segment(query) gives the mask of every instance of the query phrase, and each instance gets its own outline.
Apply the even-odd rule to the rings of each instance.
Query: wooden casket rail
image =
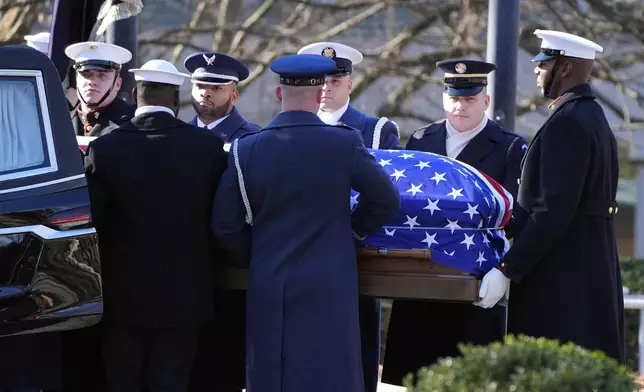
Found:
[[[373,248],[359,248],[358,253],[359,287],[360,295],[382,298],[401,298],[446,301],[473,302],[477,300],[480,281],[467,273],[431,262],[431,254],[428,249],[408,250],[385,250]],[[239,290],[246,290],[248,281],[247,269],[232,268],[225,268],[217,273],[217,287],[222,289]]]

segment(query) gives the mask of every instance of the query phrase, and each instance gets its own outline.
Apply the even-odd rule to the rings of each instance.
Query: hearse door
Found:
[[[91,224],[89,200],[80,150],[75,137],[63,88],[53,63],[45,55],[25,46],[0,47],[0,336],[81,328],[98,323],[102,314],[100,267],[96,234]]]

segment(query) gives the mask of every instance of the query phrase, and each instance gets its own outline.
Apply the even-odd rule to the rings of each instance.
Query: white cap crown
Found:
[[[595,59],[596,52],[603,52],[603,47],[585,38],[564,32],[549,30],[535,30],[534,34],[542,39],[541,48],[562,51],[561,55],[565,56],[591,60]]]
[[[188,74],[179,72],[173,64],[165,60],[159,59],[154,59],[145,63],[141,68],[135,69],[131,69],[128,71],[134,73],[134,77],[136,81],[144,81],[168,84],[179,86],[181,86],[186,79],[192,76]]]
[[[32,35],[26,35],[24,38],[27,45],[43,53],[48,54],[49,49],[50,33],[48,32],[42,32]]]

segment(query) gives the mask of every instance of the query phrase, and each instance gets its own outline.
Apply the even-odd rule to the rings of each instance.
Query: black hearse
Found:
[[[88,192],[84,174],[82,156],[71,122],[67,100],[56,67],[46,55],[26,46],[0,46],[0,336],[82,328],[98,323],[102,313],[101,273],[96,233],[91,224]]]

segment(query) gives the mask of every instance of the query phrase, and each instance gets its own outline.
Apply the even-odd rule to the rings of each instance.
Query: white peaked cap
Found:
[[[78,63],[90,60],[94,60],[107,61],[123,65],[132,59],[132,55],[130,51],[117,45],[100,42],[81,42],[68,46],[65,50],[65,54],[71,59]]]
[[[564,32],[548,30],[535,30],[534,34],[538,36],[542,40],[541,47],[543,49],[549,49],[563,51],[563,56],[594,60],[595,58],[596,52],[603,52],[603,47],[585,38]]]
[[[181,86],[186,79],[191,77],[191,75],[184,73],[180,73],[173,64],[165,60],[158,59],[154,59],[145,63],[141,68],[135,69],[131,69],[128,71],[134,73],[134,77],[136,81],[144,81],[162,83]]]
[[[28,35],[24,36],[27,45],[43,53],[48,54],[49,48],[50,32],[42,32],[32,35]]]
[[[363,61],[363,56],[361,52],[354,48],[340,43],[332,42],[317,42],[305,46],[300,49],[297,54],[312,54],[325,55],[325,50],[329,48],[334,50],[335,57],[349,60],[352,65],[356,65]]]

